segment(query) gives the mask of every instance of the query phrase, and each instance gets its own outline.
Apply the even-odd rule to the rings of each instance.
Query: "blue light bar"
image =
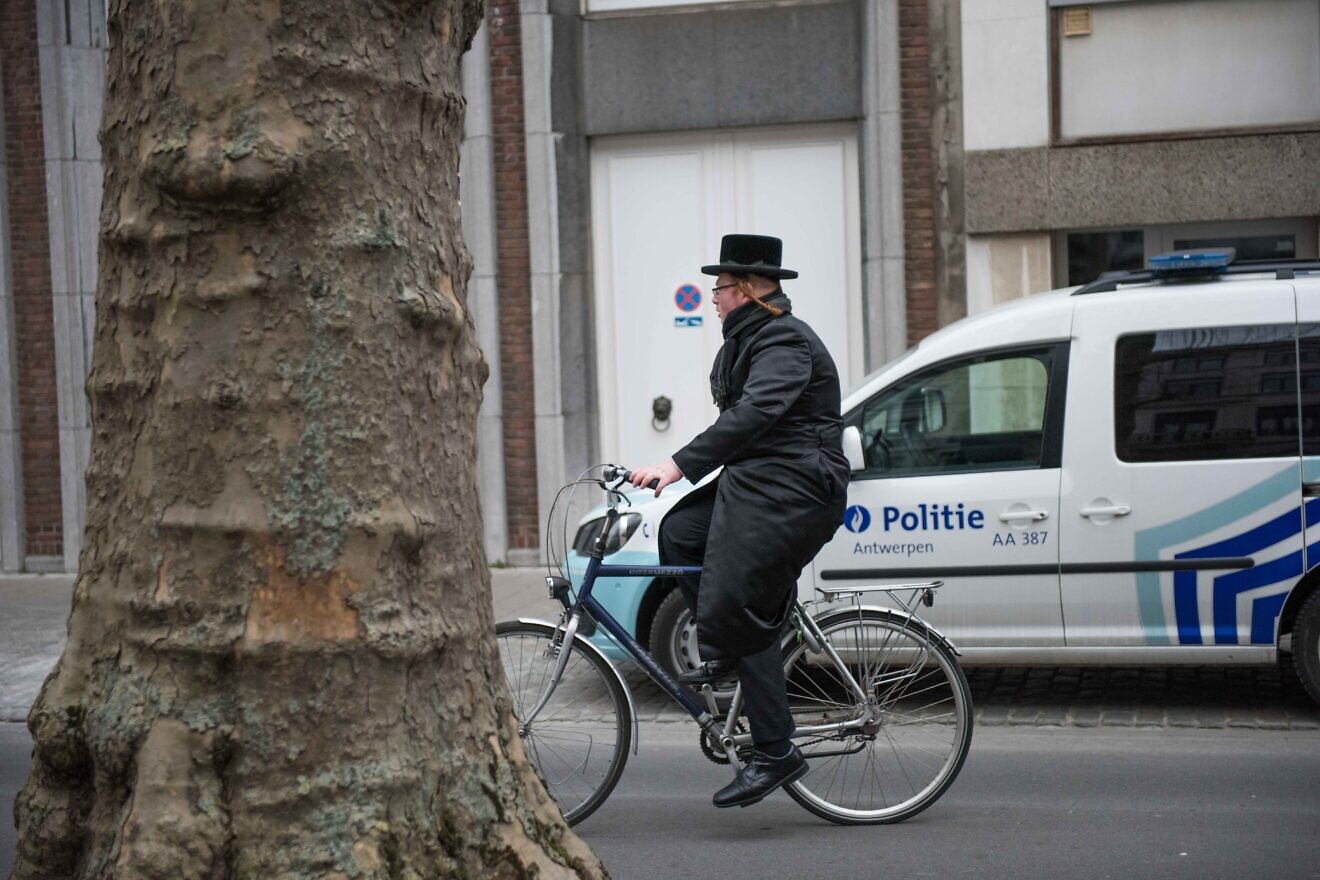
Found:
[[[1158,275],[1175,275],[1187,273],[1205,274],[1223,272],[1235,259],[1236,253],[1234,247],[1213,249],[1171,252],[1154,256],[1150,260],[1150,269]]]

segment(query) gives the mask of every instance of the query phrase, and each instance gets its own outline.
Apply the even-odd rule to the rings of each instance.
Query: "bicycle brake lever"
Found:
[[[631,500],[622,492],[618,488],[628,481],[621,477],[618,482],[611,487],[602,482],[601,484],[605,491],[615,495],[630,507],[633,506]]]

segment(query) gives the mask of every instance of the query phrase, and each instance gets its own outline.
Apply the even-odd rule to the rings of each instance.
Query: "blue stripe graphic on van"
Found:
[[[1293,463],[1260,483],[1205,509],[1165,524],[1136,532],[1134,539],[1135,559],[1140,560],[1157,560],[1166,548],[1183,545],[1203,535],[1219,530],[1288,495],[1299,491],[1298,467]],[[1159,572],[1141,572],[1136,575],[1137,598],[1141,625],[1148,645],[1169,645],[1171,641],[1161,596]]]
[[[1281,558],[1244,570],[1213,577],[1213,628],[1215,644],[1237,644],[1236,598],[1239,593],[1280,581],[1298,578],[1303,572],[1303,555],[1300,549]],[[1237,536],[1176,554],[1174,558],[1187,559],[1230,556],[1241,557],[1251,556],[1290,538],[1302,532],[1302,507],[1286,512]],[[1197,572],[1187,571],[1174,574],[1175,614],[1179,644],[1203,644],[1198,605]],[[1307,503],[1305,509],[1308,522],[1313,521],[1320,512],[1320,498]],[[1253,602],[1252,633],[1262,630],[1258,616],[1263,610]],[[1273,643],[1272,621],[1269,636],[1265,641]]]

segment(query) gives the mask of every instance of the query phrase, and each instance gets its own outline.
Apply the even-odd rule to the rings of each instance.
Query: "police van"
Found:
[[[964,664],[1110,665],[1294,663],[1310,694],[1320,701],[1320,320],[1320,262],[1240,262],[1227,250],[1163,254],[1146,270],[1114,274],[1082,287],[1040,294],[958,321],[869,377],[844,399],[845,448],[854,467],[844,525],[801,577],[803,598],[824,587],[939,578],[947,585],[927,615],[960,648]],[[598,582],[597,594],[674,668],[696,663],[693,625],[672,583]],[[659,500],[644,492],[611,541],[621,562],[655,562],[657,524],[681,493],[667,490]],[[590,514],[579,532],[580,545],[594,533]],[[569,567],[580,571],[586,559],[573,554]]]

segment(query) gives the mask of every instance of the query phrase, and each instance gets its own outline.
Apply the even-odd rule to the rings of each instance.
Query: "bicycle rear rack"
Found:
[[[915,606],[919,602],[927,607],[934,606],[934,592],[944,586],[942,579],[925,582],[852,586],[817,586],[816,591],[825,597],[827,601],[834,601],[848,596],[856,600],[863,594],[879,592],[887,593],[908,614],[915,614]]]

